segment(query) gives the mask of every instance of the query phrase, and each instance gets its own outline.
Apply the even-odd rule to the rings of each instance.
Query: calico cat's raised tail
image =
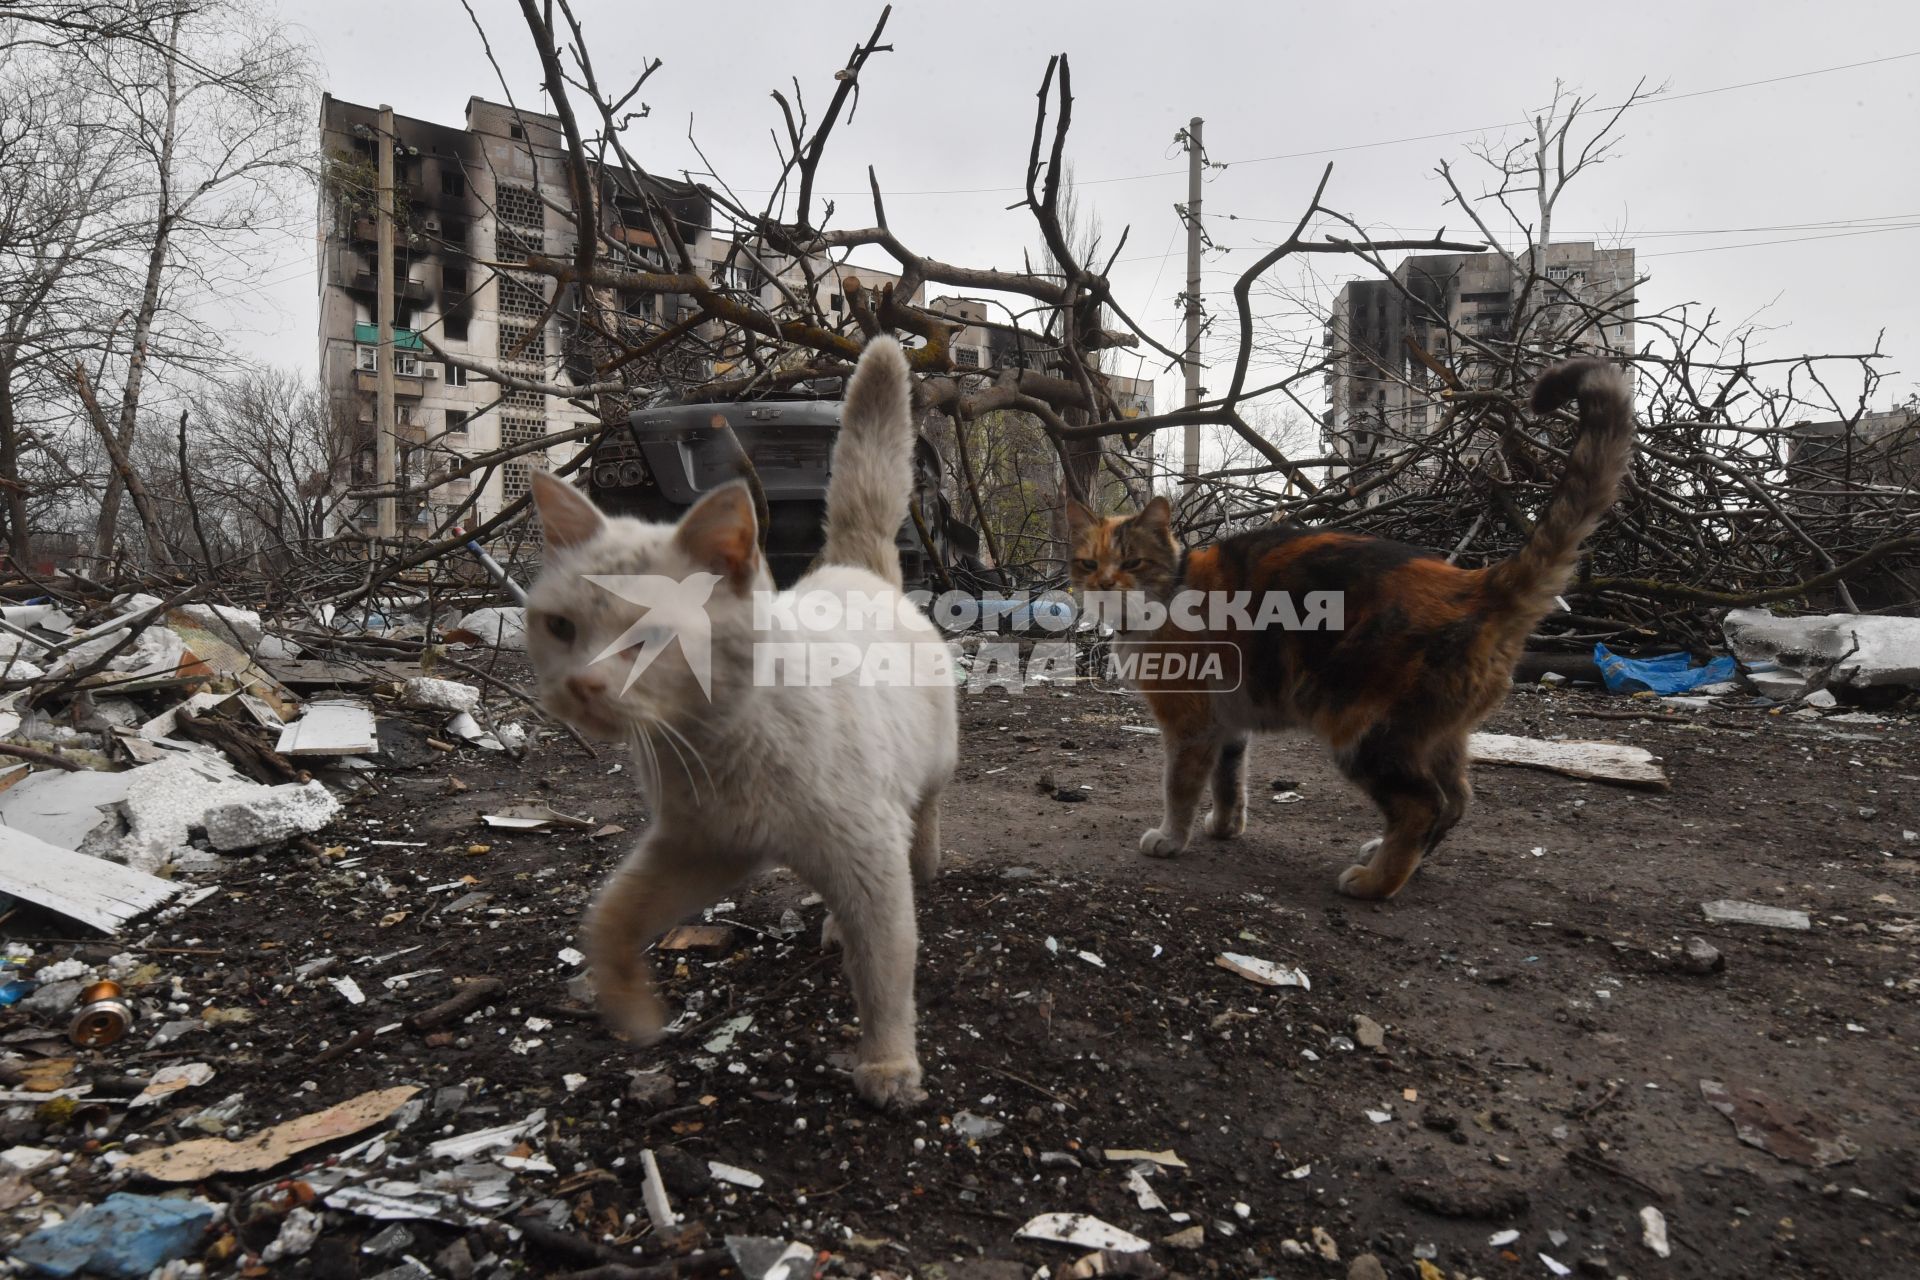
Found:
[[[1579,405],[1579,433],[1571,449],[1567,471],[1521,550],[1487,571],[1486,592],[1490,602],[1505,604],[1509,629],[1517,629],[1521,640],[1554,608],[1555,600],[1573,578],[1581,546],[1613,503],[1630,461],[1634,424],[1629,383],[1622,370],[1599,359],[1580,359],[1557,365],[1540,378],[1532,393],[1532,409],[1542,416],[1577,398]]]
[[[1170,858],[1185,849],[1203,790],[1212,794],[1207,833],[1223,840],[1240,834],[1246,825],[1246,745],[1254,732],[1300,727],[1326,742],[1338,767],[1379,806],[1386,829],[1338,879],[1341,891],[1363,899],[1392,897],[1466,811],[1472,794],[1467,772],[1469,731],[1503,699],[1528,636],[1573,576],[1580,546],[1609,508],[1630,463],[1633,426],[1629,386],[1621,370],[1584,358],[1549,369],[1534,389],[1533,410],[1543,416],[1578,398],[1581,423],[1566,473],[1523,546],[1509,559],[1485,569],[1463,569],[1428,551],[1358,534],[1284,524],[1258,528],[1183,553],[1171,534],[1171,506],[1159,497],[1131,516],[1102,517],[1071,503],[1074,585],[1102,592],[1138,592],[1165,605],[1180,597],[1187,618],[1207,617],[1201,630],[1170,621],[1150,633],[1125,635],[1139,671],[1169,671],[1173,654],[1212,656],[1221,676],[1203,680],[1139,679],[1166,745],[1163,820],[1139,839],[1143,854]],[[1292,607],[1274,614],[1295,624],[1259,622],[1280,599],[1324,605],[1310,627]],[[1237,599],[1255,604],[1237,616],[1212,606]]]

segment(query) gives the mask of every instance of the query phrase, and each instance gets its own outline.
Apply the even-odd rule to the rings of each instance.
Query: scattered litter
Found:
[[[54,1276],[95,1275],[124,1280],[142,1280],[170,1262],[196,1254],[206,1228],[216,1215],[216,1206],[204,1200],[186,1200],[115,1192],[99,1204],[82,1206],[74,1216],[37,1232],[22,1241],[13,1252],[16,1261]]]
[[[1782,1160],[1817,1169],[1853,1161],[1858,1151],[1852,1142],[1826,1120],[1807,1111],[1784,1104],[1759,1090],[1702,1078],[1698,1085],[1704,1100],[1731,1120],[1737,1138]]]
[[[543,804],[523,804],[509,807],[500,811],[482,815],[484,823],[491,828],[512,830],[541,831],[565,828],[576,829],[591,829],[595,820],[560,813]]]
[[[546,1119],[546,1111],[540,1108],[518,1122],[433,1141],[428,1148],[428,1155],[435,1159],[465,1160],[494,1151],[512,1149],[543,1126]]]
[[[1094,967],[1104,969],[1106,965],[1103,959],[1096,954],[1085,950],[1075,952],[1078,958]]]
[[[1671,1251],[1665,1217],[1657,1207],[1647,1206],[1640,1209],[1639,1216],[1642,1227],[1642,1241],[1644,1246],[1662,1258],[1670,1257]]]
[[[284,727],[275,749],[282,756],[343,756],[375,753],[378,749],[377,727],[373,713],[365,704],[346,699],[317,699],[307,704],[304,716]]]
[[[1003,1132],[1006,1126],[1002,1122],[966,1111],[960,1111],[953,1116],[951,1126],[954,1132],[963,1138],[973,1142],[994,1137]]]
[[[1153,1169],[1151,1165],[1139,1165],[1128,1171],[1125,1183],[1127,1190],[1134,1195],[1139,1209],[1151,1211],[1165,1211],[1166,1205],[1150,1186],[1145,1171]]]
[[[764,1178],[760,1174],[737,1166],[714,1160],[707,1160],[708,1171],[714,1179],[718,1181],[750,1189],[760,1189],[764,1184]]]
[[[1032,1218],[1015,1232],[1017,1238],[1045,1241],[1089,1249],[1128,1253],[1145,1252],[1151,1248],[1150,1242],[1090,1215],[1050,1211]]]
[[[207,1083],[214,1078],[215,1072],[210,1065],[203,1063],[188,1063],[164,1067],[158,1070],[142,1091],[128,1103],[132,1109],[153,1104],[182,1090]]]
[[[1545,1253],[1541,1252],[1536,1254],[1540,1260],[1554,1276],[1558,1277],[1572,1275],[1571,1269]]]
[[[1731,680],[1737,673],[1738,665],[1732,657],[1723,656],[1699,667],[1692,666],[1692,657],[1684,651],[1643,659],[1633,659],[1612,653],[1604,644],[1595,643],[1593,657],[1607,689],[1614,693],[1652,692],[1659,694],[1679,694],[1702,686]]]
[[[1830,683],[1840,686],[1920,686],[1920,618],[1839,614],[1799,617],[1780,617],[1763,608],[1730,609],[1722,624],[1730,648],[1743,661],[1769,660],[1810,670],[1836,664]]]
[[[681,925],[669,930],[655,946],[661,952],[725,952],[732,949],[736,933],[732,927],[723,925]]]
[[[275,1239],[268,1244],[261,1254],[261,1262],[268,1264],[305,1256],[318,1239],[323,1222],[321,1215],[303,1207],[295,1207],[287,1214]]]
[[[351,1005],[359,1005],[364,1003],[366,998],[355,979],[347,977],[327,979],[332,987]]]
[[[1285,967],[1263,959],[1234,953],[1221,953],[1215,957],[1215,965],[1262,985],[1281,987],[1294,987],[1311,990],[1311,983],[1303,969]]]
[[[1123,1163],[1144,1162],[1163,1167],[1185,1169],[1190,1166],[1172,1150],[1152,1151],[1136,1149],[1126,1149],[1106,1148],[1103,1153],[1106,1160],[1111,1163]]]
[[[195,1139],[133,1155],[120,1166],[130,1172],[166,1182],[195,1182],[218,1173],[241,1173],[271,1169],[303,1150],[355,1134],[384,1121],[420,1090],[414,1086],[401,1086],[365,1093],[338,1105],[281,1123],[238,1142],[220,1138]]]
[[[1391,1112],[1373,1109],[1367,1109],[1363,1113],[1372,1124],[1383,1124],[1391,1121],[1393,1117]]]
[[[773,1237],[727,1236],[725,1242],[729,1255],[744,1280],[810,1280],[814,1273],[816,1260],[814,1250],[807,1245]]]
[[[1519,1240],[1521,1232],[1515,1229],[1505,1229],[1495,1233],[1488,1238],[1489,1247],[1499,1248],[1513,1243]]]
[[[722,1054],[731,1050],[739,1035],[754,1026],[753,1014],[742,1014],[723,1022],[714,1035],[705,1041],[702,1046],[707,1053]]]
[[[1468,742],[1472,763],[1517,766],[1549,771],[1576,778],[1610,782],[1640,789],[1667,791],[1671,784],[1655,756],[1641,748],[1616,742],[1579,740],[1553,741],[1493,733],[1473,733]]]
[[[1291,804],[1303,802],[1306,798],[1303,793],[1296,790],[1286,790],[1275,794],[1271,797],[1272,803],[1285,804]]]
[[[1736,900],[1717,900],[1701,904],[1707,920],[1717,923],[1736,923],[1803,931],[1811,929],[1811,921],[1808,912]]]
[[[649,1148],[640,1153],[643,1172],[642,1197],[644,1206],[656,1230],[666,1232],[678,1223],[679,1219],[672,1209],[658,1167],[654,1152]]]

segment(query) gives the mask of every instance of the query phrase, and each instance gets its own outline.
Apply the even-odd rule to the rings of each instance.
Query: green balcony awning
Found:
[[[425,352],[427,349],[418,331],[397,327],[393,330],[394,338],[394,346],[398,349]],[[369,345],[377,345],[377,325],[357,323],[354,326],[354,340],[356,344]]]

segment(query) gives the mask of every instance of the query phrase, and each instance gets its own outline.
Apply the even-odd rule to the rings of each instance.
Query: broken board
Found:
[[[300,688],[364,688],[379,683],[400,683],[421,673],[419,662],[375,659],[357,660],[350,664],[313,660],[273,660],[263,664],[267,672],[283,685]]]
[[[0,825],[0,891],[111,934],[126,921],[160,905],[191,886],[150,875],[116,863],[62,849],[24,832]]]
[[[373,712],[364,705],[346,700],[317,700],[310,703],[304,716],[284,727],[275,749],[280,755],[293,756],[307,755],[336,756],[367,754],[378,750],[377,728]]]
[[[1651,790],[1666,791],[1671,785],[1656,757],[1644,749],[1620,743],[1604,741],[1550,741],[1502,734],[1474,733],[1468,742],[1472,763],[1506,765],[1539,769],[1574,777]]]

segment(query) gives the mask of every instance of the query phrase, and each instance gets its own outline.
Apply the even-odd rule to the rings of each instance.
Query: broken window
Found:
[[[355,368],[360,371],[373,372],[377,370],[376,352],[374,347],[365,345],[358,345],[355,349]]]
[[[415,377],[420,376],[420,364],[417,355],[410,351],[396,350],[394,354],[395,368],[396,373],[403,376]]]
[[[444,291],[451,292],[464,293],[468,291],[468,271],[466,266],[449,264],[442,268],[442,287]]]
[[[451,388],[465,388],[468,384],[468,372],[464,367],[448,364],[446,368],[446,385]]]
[[[448,197],[460,197],[466,195],[466,185],[464,174],[457,169],[443,168],[441,172],[441,195]]]
[[[451,409],[446,411],[445,419],[446,425],[445,430],[449,437],[461,437],[457,439],[448,439],[449,446],[464,447],[469,425],[470,415],[469,411]],[[450,381],[455,367],[449,366]],[[462,375],[462,384],[464,384],[464,370],[458,370]]]
[[[469,320],[466,315],[447,315],[443,322],[443,335],[446,340],[464,343],[469,339]]]

